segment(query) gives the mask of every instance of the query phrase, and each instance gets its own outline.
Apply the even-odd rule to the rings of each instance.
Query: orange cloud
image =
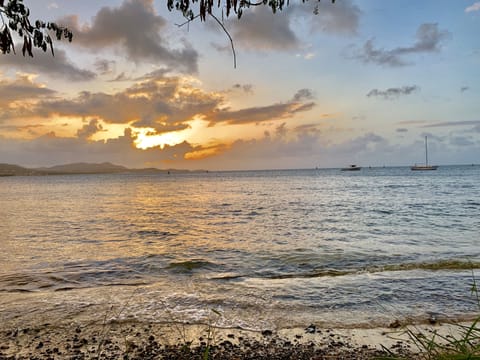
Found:
[[[216,156],[222,153],[223,153],[229,149],[229,145],[223,144],[216,144],[218,145],[214,145],[203,147],[198,147],[193,149],[193,151],[186,153],[184,157],[187,160],[200,160]]]

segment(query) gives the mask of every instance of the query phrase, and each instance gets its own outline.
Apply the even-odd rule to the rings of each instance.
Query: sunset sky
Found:
[[[428,135],[430,162],[441,165],[480,163],[480,3],[473,0],[344,0],[300,3],[294,0],[283,12],[273,15],[269,9],[257,7],[245,11],[240,21],[234,16],[224,22],[234,41],[237,67],[233,67],[233,56],[228,37],[213,19],[178,27],[184,20],[179,13],[169,13],[164,0],[24,0],[33,17],[69,26],[74,33],[73,43],[55,41],[55,57],[37,50],[33,59],[21,55],[21,45],[17,45],[17,55],[0,55],[0,162],[32,167],[81,162],[108,162],[137,168],[146,167],[221,170],[340,167],[350,164],[365,166],[411,165],[424,162],[424,136]],[[317,16],[312,12],[316,4],[320,7]]]

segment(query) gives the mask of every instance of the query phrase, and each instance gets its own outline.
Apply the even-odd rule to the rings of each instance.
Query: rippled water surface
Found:
[[[480,166],[451,166],[428,172],[413,172],[408,168],[365,168],[358,172],[341,172],[337,170],[306,170],[174,174],[166,175],[85,175],[0,178],[0,316],[8,322],[37,321],[91,318],[114,308],[116,317],[155,321],[205,321],[213,308],[222,313],[222,325],[259,329],[318,323],[343,326],[386,324],[394,318],[426,318],[432,313],[455,318],[478,314],[478,307],[470,289],[480,266]]]

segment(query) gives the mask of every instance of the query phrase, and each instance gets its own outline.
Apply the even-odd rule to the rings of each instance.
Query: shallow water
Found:
[[[433,172],[413,172],[408,168],[365,168],[358,172],[341,172],[337,169],[201,173],[158,175],[85,175],[0,178],[0,316],[10,322],[95,318],[102,314],[118,318],[133,318],[151,321],[206,321],[214,309],[222,312],[220,324],[252,329],[286,327],[314,322],[334,326],[367,326],[388,324],[395,318],[426,319],[432,312],[455,319],[478,314],[478,305],[470,290],[480,265],[480,166],[444,166]]]

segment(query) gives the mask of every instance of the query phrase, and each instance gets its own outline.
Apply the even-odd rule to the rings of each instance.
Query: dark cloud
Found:
[[[351,2],[347,0],[334,4],[327,2],[308,2],[301,4],[293,4],[274,14],[268,7],[255,7],[245,10],[240,21],[235,18],[229,19],[226,25],[234,40],[236,46],[255,51],[288,51],[301,49],[304,44],[303,39],[299,38],[295,31],[295,21],[306,22],[312,32],[323,32],[333,34],[351,35],[356,33],[359,25],[360,9]],[[216,44],[214,46],[218,50],[225,51],[229,47]],[[314,8],[318,6],[318,13],[314,14]]]
[[[90,118],[96,118],[105,123],[127,124],[132,122],[143,121],[153,127],[165,128],[165,124],[171,125],[190,120],[196,113],[210,112],[220,104],[223,98],[213,93],[208,93],[183,82],[180,77],[163,77],[140,82],[122,91],[112,94],[101,92],[94,93],[86,91],[80,93],[74,98],[62,98],[56,97],[54,92],[32,82],[26,78],[15,82],[5,82],[0,83],[6,104],[0,108],[0,119],[7,119],[37,117],[44,118],[59,116]]]
[[[76,16],[67,17],[59,21],[72,29],[75,35],[75,44],[95,50],[101,50],[107,47],[114,47],[121,50],[122,55],[135,62],[147,61],[165,64],[172,68],[189,72],[197,72],[198,53],[189,45],[183,41],[181,49],[171,47],[163,36],[165,32],[166,20],[157,14],[153,6],[153,0],[125,0],[118,8],[104,7],[98,11],[91,24],[87,25],[80,25]]]
[[[418,125],[427,124],[428,122],[424,120],[408,120],[404,121],[401,121],[396,124],[405,125]]]
[[[460,88],[460,92],[463,92],[461,93],[468,91],[470,89],[469,86],[464,86]]]
[[[464,130],[473,133],[480,133],[480,120],[467,120],[465,121],[458,121],[440,122],[427,124],[422,126],[424,128],[446,127],[463,127],[474,126],[468,130]]]
[[[321,132],[318,124],[302,124],[304,125],[296,126],[294,129],[295,132],[300,133],[311,133],[318,134]]]
[[[288,14],[288,9],[277,13],[273,14],[271,10],[263,6],[254,9],[245,13],[240,21],[233,19],[229,21],[232,36],[236,44],[243,48],[253,50],[268,51],[272,50],[281,51],[286,51],[299,48],[301,42],[291,27],[291,18]]]
[[[50,89],[39,83],[34,82],[28,75],[19,75],[14,79],[0,79],[0,123],[13,120],[12,119],[24,118],[36,115],[35,110],[36,104],[47,99],[54,99],[58,95],[55,91]]]
[[[107,74],[112,73],[116,63],[115,61],[103,59],[97,59],[94,64],[95,67],[98,73],[103,75]]]
[[[161,74],[155,78],[147,76],[147,80],[141,81],[117,93],[94,92],[84,91],[72,99],[49,98],[41,97],[27,107],[16,109],[14,114],[1,113],[3,117],[38,117],[49,118],[59,116],[80,118],[97,119],[103,123],[126,124],[137,127],[153,127],[158,133],[183,130],[189,127],[189,122],[195,117],[203,117],[212,127],[218,123],[241,124],[266,122],[293,117],[298,113],[311,110],[315,106],[311,89],[300,89],[290,100],[273,104],[240,109],[233,109],[226,107],[228,90],[224,92],[206,92],[185,81],[182,77],[174,76],[165,76]],[[90,130],[95,130],[98,123],[94,122],[80,131],[78,135],[91,135]],[[17,91],[15,97],[22,100],[22,94]]]
[[[131,79],[124,73],[126,72],[123,72],[119,74],[113,79],[109,81],[114,82],[118,82],[127,81]]]
[[[292,117],[297,113],[308,111],[312,109],[316,105],[315,102],[303,102],[311,98],[311,92],[307,89],[303,89],[296,93],[293,99],[287,102],[263,106],[246,108],[238,110],[222,109],[217,109],[205,118],[210,121],[210,125],[212,126],[217,123],[224,122],[231,124],[246,124],[250,123],[254,124],[262,122],[277,120]]]
[[[140,82],[122,91],[111,94],[101,92],[95,93],[85,91],[80,93],[75,99],[59,99],[51,101],[42,101],[37,104],[35,111],[38,115],[45,117],[59,115],[63,116],[99,118],[106,123],[128,124],[133,122],[155,128],[160,132],[167,125],[183,126],[178,124],[190,120],[197,114],[210,112],[222,103],[223,98],[213,93],[208,93],[183,82],[180,77],[161,77]]]
[[[17,78],[13,80],[2,80],[0,77],[0,114],[14,102],[29,102],[51,96],[55,96],[56,92],[37,83],[35,83],[27,76],[17,76]]]
[[[298,102],[306,100],[310,100],[314,99],[314,96],[312,90],[304,88],[297,91],[293,98],[293,101]]]
[[[103,128],[98,119],[91,119],[89,123],[84,125],[82,128],[77,131],[77,137],[83,139],[88,139],[92,136],[98,132],[103,131]]]
[[[474,120],[470,121],[460,121],[440,122],[423,125],[422,127],[426,128],[437,127],[442,127],[461,126],[468,126],[472,125],[476,126],[480,126],[480,120]]]
[[[413,85],[411,86],[406,86],[395,88],[389,88],[385,90],[372,89],[366,96],[369,97],[381,97],[385,99],[394,99],[399,97],[403,95],[408,95],[419,90],[420,89],[417,85]]]
[[[288,134],[288,130],[285,122],[283,122],[283,123],[279,125],[275,128],[275,132],[276,136],[280,137],[284,137]]]
[[[439,29],[438,24],[426,23],[428,24],[421,24],[417,30],[415,43],[410,46],[404,47],[398,47],[390,50],[386,50],[382,48],[376,48],[373,39],[368,40],[364,45],[362,49],[349,57],[358,59],[366,63],[373,63],[379,65],[389,66],[393,67],[404,66],[411,64],[404,58],[412,55],[426,53],[430,53],[439,52],[445,40],[449,38],[450,34],[448,31]]]
[[[236,90],[240,90],[247,94],[253,94],[253,85],[251,84],[243,84],[245,85],[239,84],[235,84],[231,87]]]
[[[2,61],[0,62],[0,66],[4,66],[10,68],[19,68],[23,71],[27,71],[36,72],[66,79],[72,81],[87,81],[95,79],[96,75],[94,72],[80,68],[69,60],[64,49],[55,49],[55,56],[52,56],[50,52],[36,51],[33,58],[26,56],[24,57],[20,54],[16,54],[2,55]]]

